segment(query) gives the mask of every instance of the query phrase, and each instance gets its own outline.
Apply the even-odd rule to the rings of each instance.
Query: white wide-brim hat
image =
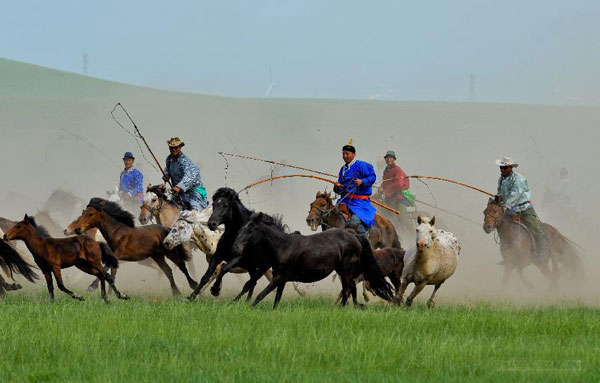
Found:
[[[500,167],[505,166],[507,166],[518,167],[518,163],[515,163],[513,159],[505,156],[503,159],[497,159],[495,162],[496,165]]]

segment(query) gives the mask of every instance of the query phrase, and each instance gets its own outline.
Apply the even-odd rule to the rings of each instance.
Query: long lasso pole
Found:
[[[384,180],[381,182],[387,182],[399,179],[413,178],[414,179],[429,179],[442,181],[451,183],[465,187],[482,193],[492,197],[495,195],[477,187],[464,183],[450,179],[442,177],[433,176],[411,175],[412,176],[397,177]],[[268,163],[311,172],[317,174],[337,178],[336,175],[331,174],[308,168],[296,166],[264,159],[253,157],[222,152],[217,152],[224,156],[228,156],[241,158]]]
[[[117,107],[120,107],[124,112],[133,125],[135,133],[143,142],[149,152],[153,158],[164,178],[167,179],[168,184],[173,188],[171,181],[167,178],[166,174],[163,169],[158,160],[151,149],[145,138],[141,133],[139,129],[134,121],[127,111],[119,101],[115,106],[111,112],[113,118],[122,128],[126,130],[117,120],[113,113]]]
[[[336,182],[326,178],[318,176],[303,174],[295,174],[291,175],[286,175],[267,178],[256,182],[245,187],[238,192],[238,194],[251,188],[261,184],[267,182],[279,179],[288,178],[298,177],[303,178],[309,178],[316,179],[334,184],[337,183]],[[401,212],[388,206],[377,201],[371,199],[370,201],[374,204],[390,211],[396,214],[401,214]]]

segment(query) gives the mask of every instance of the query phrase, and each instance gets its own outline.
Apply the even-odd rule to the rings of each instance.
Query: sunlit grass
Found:
[[[114,301],[108,306],[93,294],[83,303],[62,296],[53,304],[48,303],[46,294],[9,294],[0,304],[1,337],[0,381],[233,381],[397,381],[411,379],[418,381],[462,381],[469,379],[484,381],[524,380],[529,381],[587,381],[595,379],[600,368],[599,310],[580,306],[519,307],[487,304],[441,305],[431,311],[421,304],[408,309],[379,303],[371,304],[365,309],[333,307],[330,298],[297,299],[284,301],[274,312],[269,301],[252,310],[247,304],[207,299],[191,303],[170,298],[134,299],[126,302]]]

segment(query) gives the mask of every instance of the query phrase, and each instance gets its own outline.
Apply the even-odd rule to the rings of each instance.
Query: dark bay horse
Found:
[[[172,250],[167,249],[162,242],[169,232],[170,228],[159,225],[151,225],[136,227],[134,223],[134,216],[123,209],[116,203],[99,198],[92,198],[83,213],[65,229],[65,234],[80,233],[94,227],[98,228],[106,240],[109,246],[119,260],[128,261],[140,261],[151,258],[155,261],[167,277],[174,295],[179,295],[180,292],[174,280],[172,271],[165,260],[165,256],[175,264],[185,275],[191,288],[195,288],[197,284],[191,277],[184,263],[190,259],[190,255],[183,246],[177,246]],[[116,269],[112,269],[113,278],[116,273]]]
[[[9,277],[13,278],[13,274],[20,274],[33,284],[39,278],[32,268],[21,256],[16,249],[12,247],[9,243],[2,239],[0,239],[0,267]],[[7,283],[0,274],[0,296],[4,295],[6,291],[21,289],[21,285],[17,283]]]
[[[484,219],[483,230],[488,234],[496,230],[500,241],[500,249],[503,260],[504,272],[503,283],[504,287],[515,269],[526,287],[532,287],[529,281],[524,278],[523,269],[533,263],[553,284],[557,283],[559,262],[563,264],[569,271],[573,280],[581,280],[583,276],[583,268],[581,260],[574,246],[552,226],[544,223],[542,225],[548,242],[550,258],[540,262],[535,253],[535,242],[530,232],[520,223],[515,221],[509,216],[505,214],[505,209],[497,199],[490,198],[484,213]]]
[[[253,257],[255,253],[246,251],[247,247],[261,245],[265,250],[265,260],[257,259],[257,263],[266,262],[265,267],[273,267],[273,279],[269,284],[257,297],[253,303],[254,307],[273,290],[277,288],[274,306],[276,308],[281,298],[286,283],[293,281],[309,283],[320,281],[334,271],[340,276],[342,287],[342,305],[346,304],[350,294],[355,305],[358,305],[356,287],[354,279],[362,273],[376,294],[387,301],[392,301],[393,290],[386,280],[378,265],[366,236],[354,234],[344,229],[335,228],[319,233],[307,236],[296,233],[288,234],[278,229],[278,223],[271,217],[262,213],[254,213],[241,230],[233,245],[235,253],[243,257]]]
[[[377,249],[373,250],[373,254],[382,273],[386,277],[391,281],[395,291],[398,291],[401,285],[401,278],[404,267],[404,258],[405,250],[388,247],[389,248]],[[373,295],[377,295],[370,287],[363,274],[361,274],[355,279],[355,283],[363,282],[363,297],[366,302],[370,301],[367,292],[370,291]],[[338,303],[342,296],[341,291],[335,303]]]
[[[234,254],[232,246],[242,226],[247,223],[253,212],[244,206],[235,190],[228,188],[219,188],[213,196],[213,211],[207,223],[209,229],[214,231],[220,225],[224,225],[225,229],[223,234],[219,240],[216,251],[211,257],[208,268],[195,291],[187,298],[193,300],[200,292],[204,285],[208,283],[217,268],[221,263],[226,262],[211,288],[211,293],[216,296],[219,294],[223,276],[237,267],[248,270],[252,282],[256,285],[256,281],[268,271],[270,267],[264,267],[264,250],[259,246],[249,246],[247,251],[253,253],[253,257],[242,258]],[[246,290],[251,297],[254,286]],[[255,260],[260,260],[260,268],[256,266]],[[295,286],[297,292],[301,295],[305,294]],[[285,230],[282,225],[279,230]],[[240,299],[242,294],[235,298]]]
[[[4,234],[4,238],[8,240],[23,240],[33,256],[36,263],[44,275],[51,300],[54,301],[54,290],[52,276],[53,275],[60,290],[77,300],[83,300],[83,298],[65,287],[62,279],[61,270],[73,266],[100,279],[101,283],[101,294],[103,299],[108,302],[104,285],[106,280],[119,299],[128,299],[119,292],[114,284],[113,278],[104,271],[103,264],[114,268],[118,268],[118,261],[111,252],[107,245],[97,242],[85,235],[66,238],[52,238],[42,226],[38,226],[33,218],[25,215],[24,219],[16,224]]]
[[[331,200],[331,193],[317,192],[316,198],[310,205],[310,210],[306,220],[312,231],[316,231],[320,225],[323,231],[332,228],[345,228],[347,224],[347,220],[342,209]],[[390,220],[376,213],[375,218],[375,222],[368,232],[368,237],[371,244],[374,249],[379,248],[391,247],[401,249],[400,239],[393,225]]]

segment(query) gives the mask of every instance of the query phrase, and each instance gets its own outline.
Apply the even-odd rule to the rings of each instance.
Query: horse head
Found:
[[[91,206],[87,205],[89,206],[84,210],[83,210],[81,215],[68,225],[64,232],[65,235],[72,235],[76,234],[79,235],[88,230],[92,228],[99,227],[101,220],[101,209],[97,206]]]
[[[493,198],[489,198],[488,203],[486,208],[483,212],[484,216],[483,230],[488,234],[495,230],[504,217],[504,208],[501,206],[499,198],[497,196]]]
[[[328,214],[329,210],[333,208],[333,203],[331,199],[331,192],[317,192],[315,200],[310,204],[310,208],[309,213],[306,219],[307,224],[311,229],[312,231],[316,231],[320,225],[321,225]]]
[[[416,246],[418,251],[422,251],[432,246],[434,241],[437,236],[437,230],[434,225],[435,225],[435,216],[431,218],[418,216],[417,221],[418,225],[416,229]]]
[[[159,196],[148,188],[148,191],[144,195],[143,201],[138,219],[142,225],[149,223],[152,217],[158,215],[163,201]]]
[[[193,225],[185,220],[184,219],[180,219],[173,225],[169,233],[163,241],[163,243],[167,249],[172,249],[179,245],[191,240],[193,232]]]
[[[23,239],[30,234],[30,228],[32,224],[35,225],[35,221],[34,218],[29,216],[26,213],[22,221],[15,223],[4,235],[3,238],[6,241],[12,240]]]
[[[224,224],[233,220],[233,210],[237,207],[243,206],[236,192],[232,189],[223,187],[217,190],[213,196],[213,211],[208,221],[208,226],[210,230],[214,231],[219,225]]]

